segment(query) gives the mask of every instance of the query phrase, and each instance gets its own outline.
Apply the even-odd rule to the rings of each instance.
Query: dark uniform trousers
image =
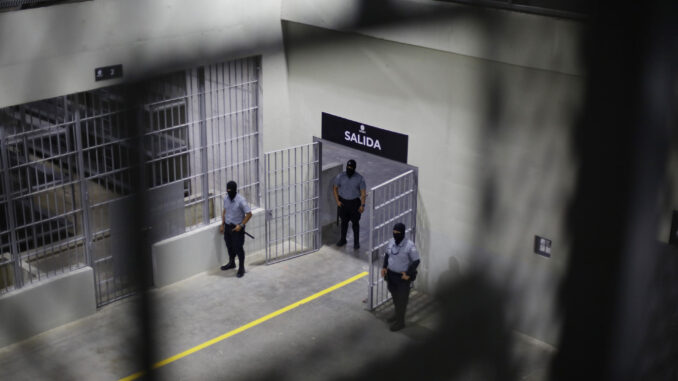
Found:
[[[396,322],[399,323],[404,324],[405,320],[405,315],[411,287],[411,281],[402,279],[402,274],[400,273],[387,270],[387,276],[386,278],[388,290],[392,296],[395,308],[395,314]]]
[[[354,234],[354,245],[359,245],[359,221],[361,217],[361,213],[359,211],[361,204],[361,199],[357,198],[352,200],[347,200],[340,197],[340,201],[342,205],[339,209],[339,215],[341,219],[341,240],[345,241],[347,233],[349,220],[352,224],[352,230]]]
[[[244,249],[244,243],[245,237],[244,230],[237,232],[232,231],[236,225],[232,224],[225,224],[224,238],[226,245],[229,257],[229,263],[233,263],[236,256],[238,257],[239,263],[239,268],[244,269],[244,258],[245,254]]]

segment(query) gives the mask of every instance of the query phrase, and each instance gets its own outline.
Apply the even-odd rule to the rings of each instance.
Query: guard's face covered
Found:
[[[394,226],[393,235],[396,244],[400,244],[403,241],[405,232],[405,228],[404,224],[400,223],[398,223]]]
[[[347,176],[351,177],[355,172],[356,164],[355,160],[349,160],[347,163],[346,168],[346,172]]]
[[[237,184],[233,181],[229,181],[227,184],[227,191],[228,197],[232,200],[234,199],[237,193]]]

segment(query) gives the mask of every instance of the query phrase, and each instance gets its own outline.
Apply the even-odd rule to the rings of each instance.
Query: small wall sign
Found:
[[[122,64],[118,64],[120,65],[115,65],[97,68],[96,68],[94,72],[95,76],[95,81],[105,80],[117,78],[121,78],[123,74],[123,69]]]
[[[549,239],[535,235],[534,240],[534,253],[547,257],[551,257],[551,251],[552,241]]]

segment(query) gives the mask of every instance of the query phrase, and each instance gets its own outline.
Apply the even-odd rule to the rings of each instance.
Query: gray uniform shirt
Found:
[[[388,261],[388,269],[392,271],[400,273],[408,270],[410,264],[420,258],[414,243],[409,239],[403,239],[398,246],[392,237],[388,243],[386,252],[389,256]]]
[[[223,207],[226,212],[225,215],[225,220],[224,220],[226,224],[239,224],[244,220],[245,214],[251,212],[250,207],[244,197],[237,193],[235,197],[232,201],[227,194],[223,199]]]
[[[336,176],[334,181],[334,185],[338,187],[338,193],[341,198],[348,200],[352,200],[360,197],[361,191],[366,189],[366,184],[363,177],[359,173],[355,172],[350,178],[344,171]]]

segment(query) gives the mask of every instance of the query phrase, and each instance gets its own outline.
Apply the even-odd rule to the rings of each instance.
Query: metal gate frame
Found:
[[[157,225],[145,218],[143,229],[150,242],[208,224],[220,218],[220,200],[225,193],[225,178],[237,180],[241,190],[259,203],[261,165],[260,112],[260,57],[251,57],[183,70],[144,82],[130,99],[128,85],[118,85],[2,108],[0,112],[11,116],[0,130],[0,213],[5,221],[0,234],[0,295],[38,281],[88,266],[92,266],[97,308],[137,292],[126,271],[131,250],[125,247],[131,241],[124,238],[133,225],[124,223],[135,217],[133,209],[123,204],[133,201],[132,169],[137,168],[147,176],[140,176],[138,189],[153,192],[154,203],[143,216],[163,213]],[[175,208],[168,210],[168,203],[158,204],[168,199]]]
[[[320,141],[264,153],[265,174],[264,181],[264,191],[266,246],[265,264],[271,264],[305,255],[319,250],[321,244],[320,217],[320,178],[322,166],[322,147]]]
[[[406,228],[406,237],[409,232],[409,238],[416,243],[416,225],[418,182],[417,169],[410,169],[404,173],[372,188],[367,202],[370,213],[369,251],[367,253],[368,267],[369,265],[367,308],[373,310],[388,301],[391,297],[384,279],[379,275],[385,253],[381,249],[387,245],[392,235],[392,225],[398,222],[405,222]]]

